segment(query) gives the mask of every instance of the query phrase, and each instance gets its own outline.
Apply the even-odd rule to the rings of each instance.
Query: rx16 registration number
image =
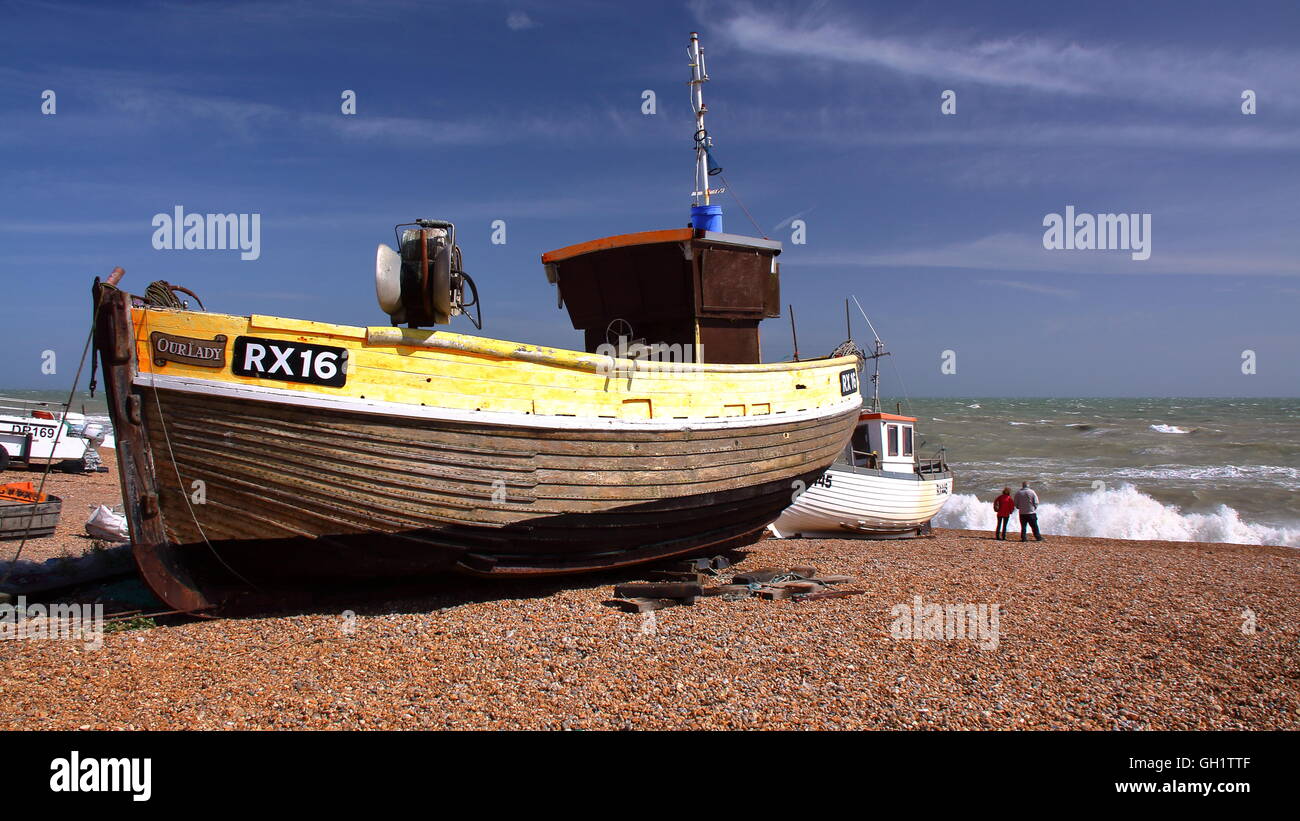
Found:
[[[231,368],[236,375],[342,388],[346,381],[347,349],[301,342],[239,336],[234,343]]]

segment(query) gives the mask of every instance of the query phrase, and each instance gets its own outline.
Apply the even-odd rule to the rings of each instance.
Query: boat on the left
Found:
[[[575,328],[585,331],[585,352],[427,329],[475,309],[478,291],[463,267],[453,224],[431,219],[396,227],[397,249],[379,246],[375,293],[392,326],[362,327],[255,314],[233,315],[186,309],[161,281],[137,298],[118,287],[121,271],[95,286],[96,346],[102,362],[134,555],[152,590],[177,610],[212,613],[254,594],[326,580],[410,576],[445,571],[504,578],[590,571],[750,544],[791,500],[793,492],[822,474],[847,443],[858,416],[857,354],[776,364],[759,360],[758,323],[779,313],[779,242],[723,233],[719,206],[708,201],[711,149],[699,103],[695,144],[699,171],[690,227],[606,237],[548,252],[541,261]],[[702,53],[692,36],[692,99],[704,77]]]
[[[349,326],[262,315],[241,316],[156,307],[107,282],[96,284],[97,340],[117,443],[117,458],[136,559],[157,595],[180,611],[210,611],[252,588],[331,577],[404,576],[435,571],[511,576],[596,570],[752,542],[791,500],[792,488],[820,476],[842,450],[857,419],[861,397],[841,376],[857,368],[854,356],[776,364],[648,361],[414,328]],[[678,245],[709,241],[690,232]]]

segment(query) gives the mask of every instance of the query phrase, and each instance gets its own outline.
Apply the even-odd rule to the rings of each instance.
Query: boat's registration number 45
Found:
[[[347,352],[345,348],[292,341],[240,336],[234,342],[231,368],[234,375],[336,387],[342,387],[346,381]]]

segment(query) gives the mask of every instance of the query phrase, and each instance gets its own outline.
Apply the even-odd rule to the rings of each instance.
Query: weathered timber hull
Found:
[[[396,550],[346,556],[345,573],[398,573],[445,569],[512,575],[597,569],[685,551],[759,530],[788,504],[796,481],[817,472],[841,447],[854,418],[852,411],[815,425],[799,422],[744,429],[662,432],[521,429],[340,413],[142,388],[144,420],[161,485],[159,500],[169,543],[179,544],[391,534]],[[293,569],[296,574],[322,573],[324,564]],[[202,504],[194,503],[194,482],[202,482]]]
[[[858,415],[857,396],[841,397],[836,376],[844,361],[761,377],[789,381],[789,409],[744,368],[725,378],[752,380],[746,412],[762,399],[763,417],[631,419],[463,411],[426,406],[440,395],[420,392],[415,402],[377,401],[361,393],[382,371],[364,364],[385,354],[374,344],[355,343],[349,389],[307,391],[206,370],[146,360],[151,321],[182,321],[174,316],[142,317],[121,291],[99,288],[98,339],[118,442],[119,466],[137,562],[154,592],[179,611],[214,612],[251,591],[303,587],[328,579],[403,578],[442,572],[509,577],[594,571],[753,542],[790,501],[793,490],[825,470],[845,444]],[[630,394],[627,383],[587,374],[573,390],[584,401],[636,412],[687,400],[690,378],[639,381],[650,398]],[[524,363],[498,402],[527,400],[531,384],[552,392],[576,371]],[[406,352],[401,364],[411,381],[448,380],[460,361]],[[478,354],[466,354],[464,369],[503,365]],[[185,316],[185,322],[233,322],[230,317]]]

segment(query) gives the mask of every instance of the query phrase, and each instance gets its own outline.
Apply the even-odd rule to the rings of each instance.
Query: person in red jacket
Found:
[[[1009,519],[1012,512],[1017,509],[1009,487],[1003,489],[1001,495],[994,500],[993,504],[997,518],[997,526],[995,538],[999,540],[1006,540],[1006,535]]]

